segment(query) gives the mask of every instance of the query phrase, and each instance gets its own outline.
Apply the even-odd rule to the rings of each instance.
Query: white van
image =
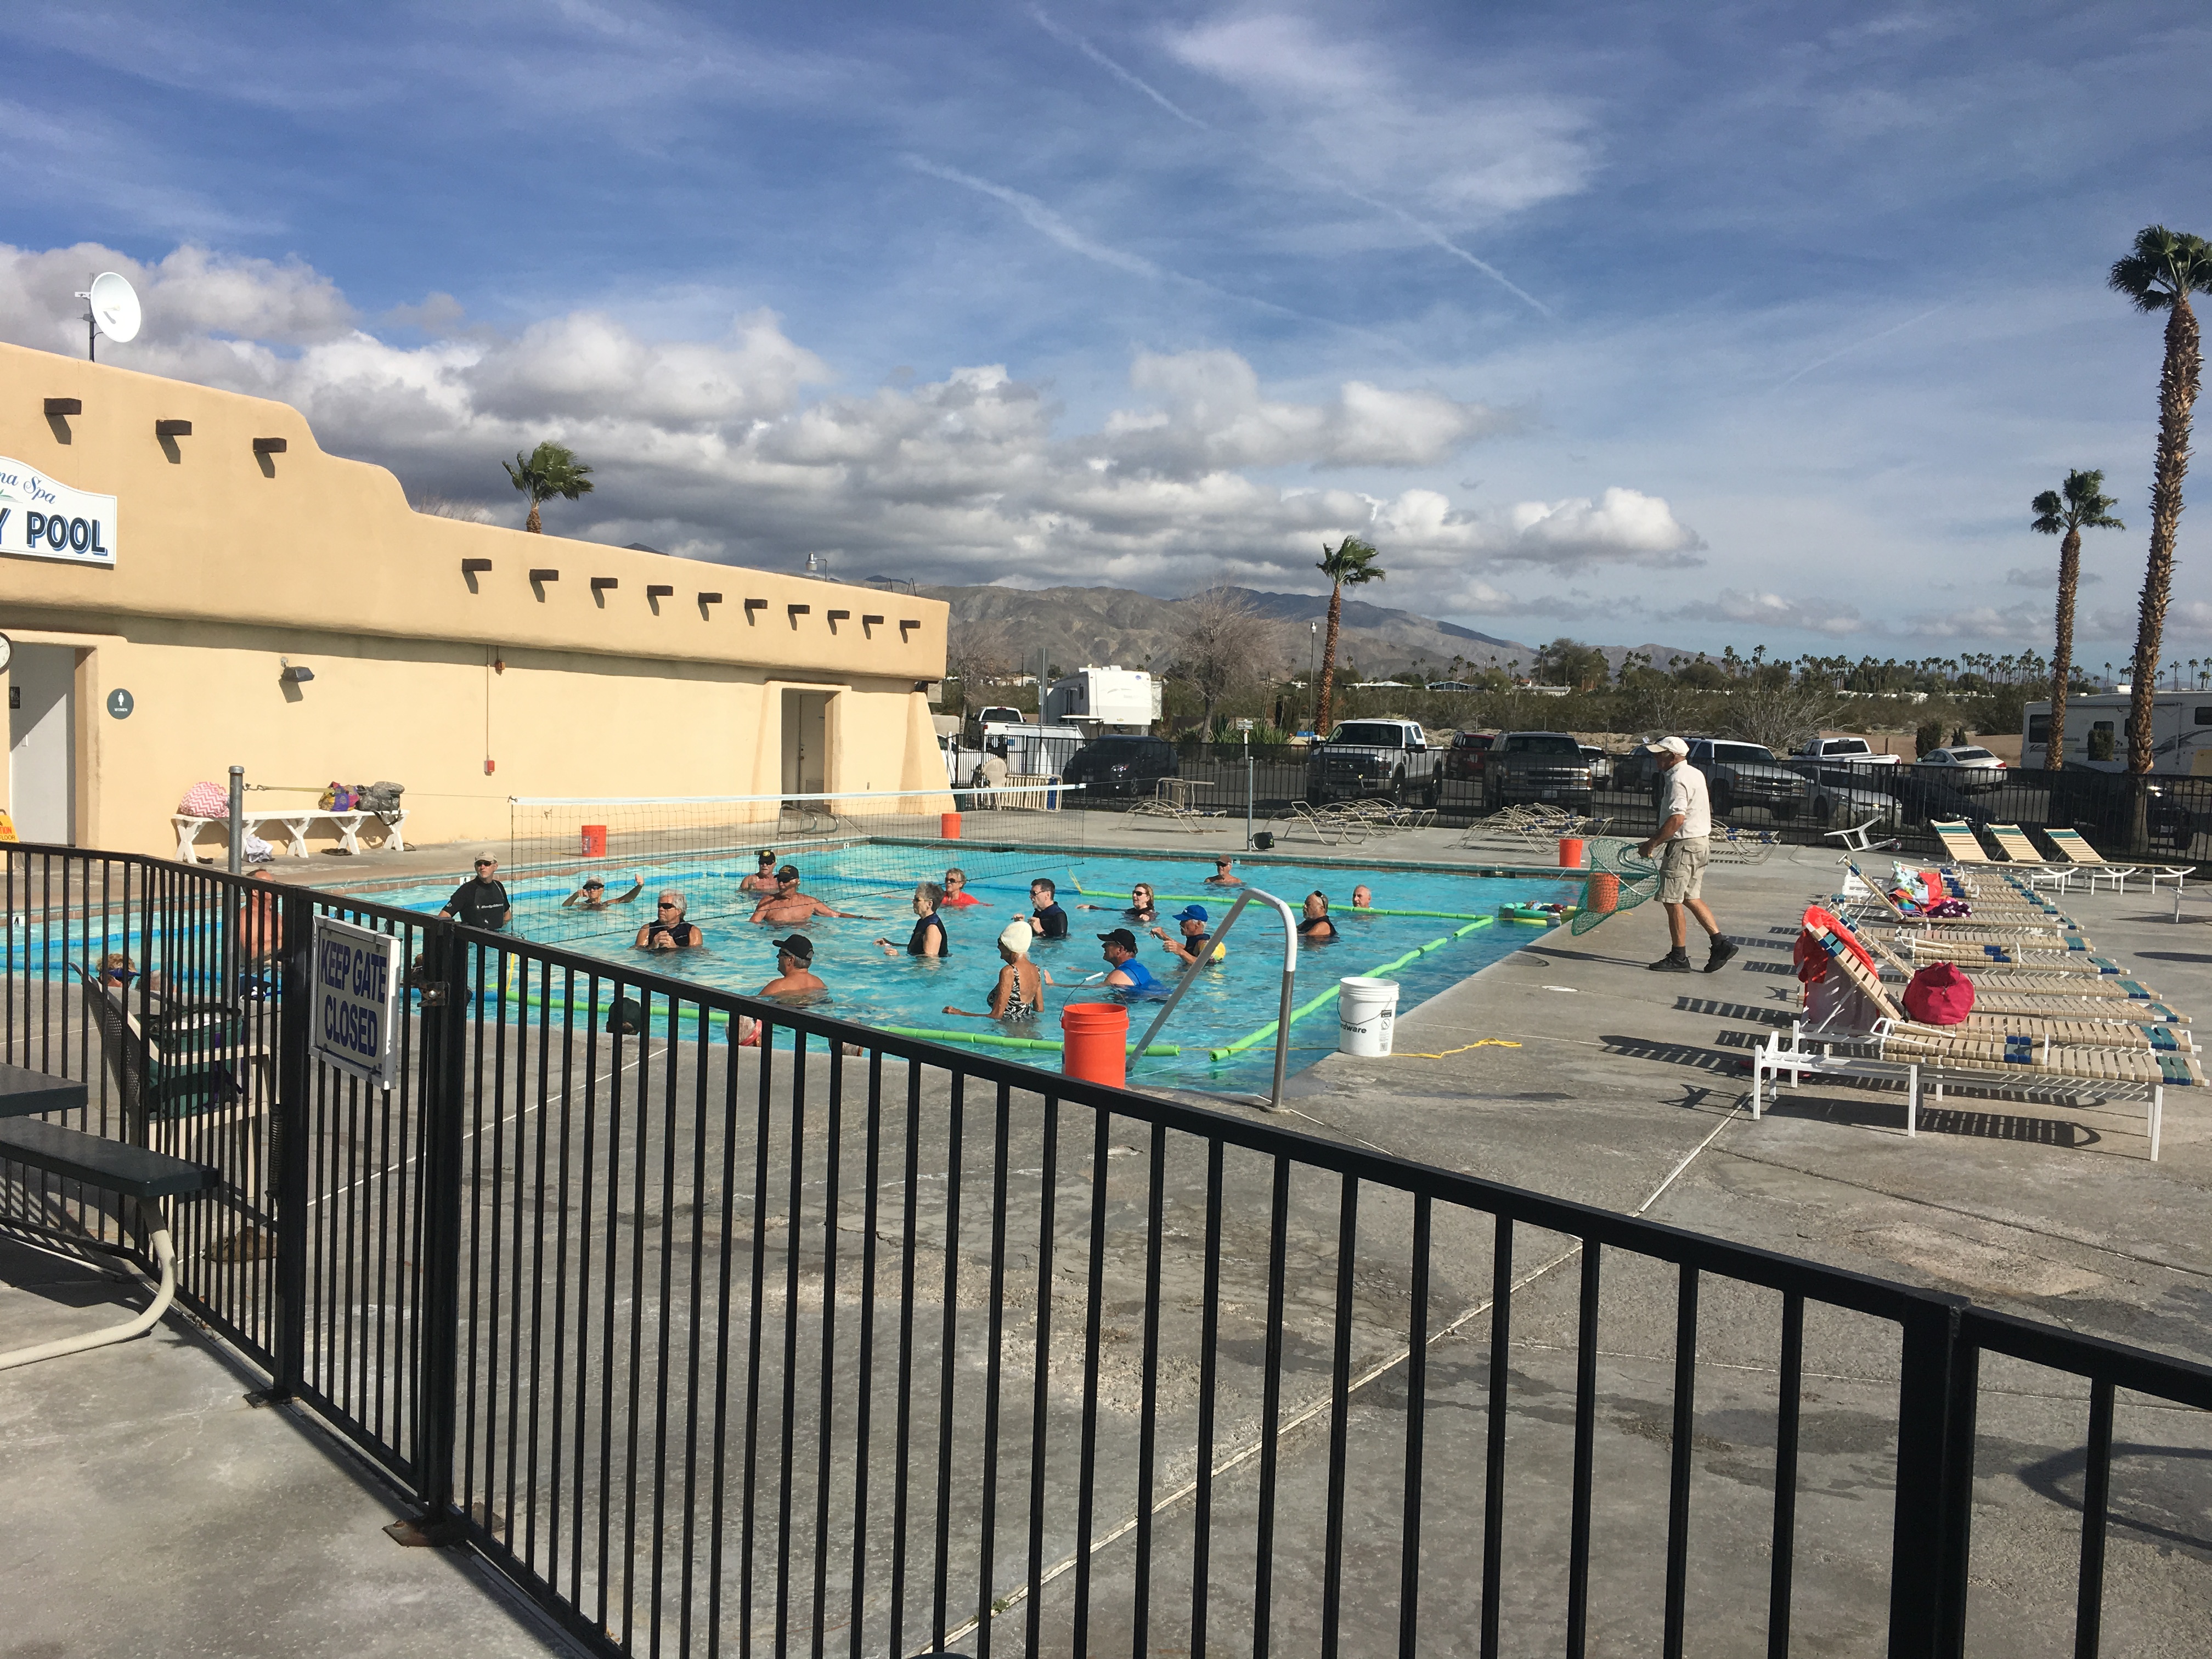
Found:
[[[2153,773],[2168,775],[2212,775],[2212,692],[2165,691],[2155,694],[2153,702]],[[2113,691],[2068,698],[2063,762],[2066,766],[2118,773],[2127,770],[2132,693]],[[2027,769],[2043,769],[2048,763],[2050,705],[2047,700],[2026,704],[2021,766]]]

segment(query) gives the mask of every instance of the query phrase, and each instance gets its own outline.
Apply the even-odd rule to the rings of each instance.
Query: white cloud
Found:
[[[1795,599],[1768,592],[1722,588],[1709,600],[1680,607],[1669,613],[1673,619],[1717,621],[1768,628],[1809,631],[1838,637],[1859,632],[1863,625],[1860,611],[1856,605],[1819,598]]]
[[[2042,591],[2051,594],[2055,607],[2057,584],[2056,568],[2013,568],[2007,570],[2004,579],[2007,584]],[[2103,575],[2093,570],[2084,569],[2078,574],[2078,583],[2085,585],[2103,581]]]
[[[550,513],[555,529],[730,562],[793,568],[806,549],[836,549],[836,568],[859,576],[880,569],[945,581],[1102,580],[1172,592],[1216,579],[1311,591],[1320,544],[1356,532],[1383,547],[1392,601],[1435,613],[1517,611],[1522,604],[1483,579],[1500,568],[1682,564],[1703,544],[1662,498],[1632,489],[1468,512],[1427,487],[1376,496],[1327,479],[1330,471],[1425,467],[1516,423],[1514,415],[1432,392],[1352,380],[1310,401],[1270,395],[1249,362],[1231,351],[1134,355],[1129,403],[1084,433],[1061,433],[1058,403],[1000,364],[962,368],[937,380],[855,392],[821,392],[833,371],[762,310],[735,317],[714,340],[650,340],[622,319],[590,310],[544,318],[511,337],[459,327],[456,307],[432,300],[394,321],[435,326],[436,337],[406,347],[362,326],[336,287],[312,269],[182,248],[153,266],[87,246],[41,254],[0,247],[0,336],[70,351],[82,270],[112,264],[143,283],[149,323],[141,341],[102,355],[128,367],[280,398],[302,409],[326,448],[389,465],[414,495],[481,502],[512,522],[521,512],[497,461],[546,437],[569,443],[596,469],[593,495]],[[1322,481],[1293,487],[1255,476],[1264,470],[1321,471]]]

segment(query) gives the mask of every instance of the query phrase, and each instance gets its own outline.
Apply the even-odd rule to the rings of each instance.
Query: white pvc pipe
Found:
[[[151,1243],[161,1273],[157,1291],[150,1305],[131,1321],[81,1335],[0,1353],[0,1370],[132,1339],[150,1328],[163,1316],[173,1301],[177,1285],[176,1258],[169,1231],[165,1224],[152,1233]]]

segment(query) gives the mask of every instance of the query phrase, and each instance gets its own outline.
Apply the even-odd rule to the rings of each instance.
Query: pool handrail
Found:
[[[1266,1109],[1279,1109],[1285,1075],[1297,952],[1297,915],[1285,900],[1249,884],[1243,887],[1209,943],[1221,945],[1245,906],[1255,897],[1274,906],[1285,926],[1285,951],[1273,1082]],[[1133,1051],[1140,1056],[1147,1052],[1183,995],[1211,958],[1212,951],[1187,966],[1170,994]]]

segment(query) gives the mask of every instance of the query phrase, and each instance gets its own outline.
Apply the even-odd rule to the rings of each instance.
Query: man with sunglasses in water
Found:
[[[684,894],[671,890],[661,894],[657,903],[657,919],[640,928],[634,943],[640,948],[663,950],[690,948],[703,945],[703,930],[684,920],[687,903]]]
[[[786,864],[776,873],[776,892],[763,896],[750,919],[754,922],[785,927],[803,923],[814,917],[848,918],[857,914],[842,912],[799,890],[800,873],[796,866]]]

